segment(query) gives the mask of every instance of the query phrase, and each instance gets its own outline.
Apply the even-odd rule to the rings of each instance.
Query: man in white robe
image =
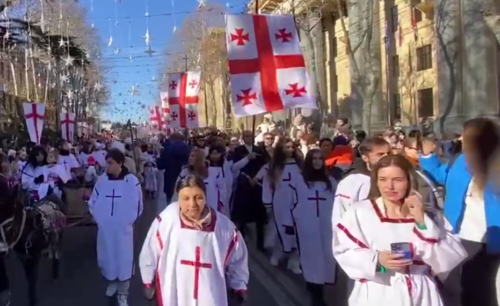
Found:
[[[388,143],[384,139],[377,137],[367,139],[358,147],[361,155],[361,160],[356,161],[352,168],[348,170],[344,177],[339,183],[336,191],[332,215],[332,223],[334,227],[339,223],[346,211],[350,208],[353,203],[367,199],[371,185],[371,168],[383,157],[391,153],[391,149]]]
[[[203,228],[199,230],[190,227],[181,220],[179,204],[176,202],[169,205],[154,221],[145,240],[139,259],[139,263],[142,279],[147,292],[147,297],[151,299],[154,291],[159,305],[178,306],[228,306],[227,293],[227,287],[240,294],[246,291],[249,277],[247,248],[241,235],[237,230],[235,226],[227,217],[211,208],[209,215]]]
[[[115,166],[121,168],[112,175],[108,168],[106,173],[98,178],[89,201],[89,210],[98,226],[97,249],[98,263],[102,274],[110,283],[106,292],[107,297],[117,297],[119,306],[128,306],[127,300],[129,285],[129,281],[134,272],[134,251],[133,241],[134,223],[142,213],[143,207],[143,199],[141,186],[137,178],[129,172],[127,168],[123,166],[123,152],[119,158],[113,157],[116,152],[110,152],[108,159],[119,159]]]

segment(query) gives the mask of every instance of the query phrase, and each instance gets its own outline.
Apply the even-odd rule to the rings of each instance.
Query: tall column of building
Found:
[[[386,126],[386,118],[384,110],[386,109],[383,102],[381,85],[381,68],[380,53],[381,47],[380,16],[379,9],[380,11],[379,1],[373,1],[373,23],[371,24],[366,24],[366,9],[367,1],[372,2],[372,0],[360,0],[355,4],[349,6],[349,30],[349,38],[352,46],[357,46],[362,39],[363,41],[360,47],[354,54],[355,59],[359,72],[362,77],[371,75],[373,73],[375,78],[378,78],[379,82],[376,88],[371,109],[371,130],[378,130]],[[348,101],[351,107],[353,126],[359,126],[362,124],[363,116],[363,99],[355,86],[351,86],[351,94]],[[366,35],[365,31],[371,31],[370,35]],[[351,66],[351,76],[355,75]]]
[[[485,21],[479,9],[481,0],[461,0],[461,7],[463,50],[463,64],[462,68],[463,82],[464,119],[488,115],[495,115],[498,111],[498,102],[495,100],[497,88],[495,60],[496,54],[496,46],[497,42],[491,30]]]
[[[461,6],[461,0],[435,0],[435,22],[436,58],[438,89],[439,115],[434,126],[439,134],[456,132],[463,120],[462,73],[462,59]]]

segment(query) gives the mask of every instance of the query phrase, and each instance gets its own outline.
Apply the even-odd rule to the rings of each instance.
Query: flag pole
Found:
[[[253,115],[252,118],[252,149],[253,149],[255,142],[256,123],[256,115]],[[255,0],[255,9],[254,14],[257,15],[259,14],[259,0]]]

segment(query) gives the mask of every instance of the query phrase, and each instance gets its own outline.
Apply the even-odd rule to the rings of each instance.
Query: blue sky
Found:
[[[178,29],[182,24],[182,20],[188,14],[178,12],[188,12],[197,10],[198,4],[197,0],[80,0],[81,4],[89,10],[89,23],[93,23],[98,30],[102,40],[103,50],[103,56],[102,61],[109,71],[106,75],[106,82],[110,91],[110,105],[101,115],[102,119],[117,121],[125,121],[130,118],[135,121],[146,120],[149,116],[148,107],[155,104],[159,99],[159,84],[162,80],[159,74],[164,61],[163,54],[172,35],[175,24]],[[144,36],[148,27],[145,15],[148,6],[149,16],[149,30],[151,38],[151,50],[156,51],[151,57],[144,52],[148,50]],[[230,2],[221,4],[233,7],[245,3],[245,0],[227,0]],[[109,36],[113,36],[113,44],[108,47]],[[134,86],[138,93],[132,96],[130,92]],[[168,15],[173,12],[178,14]],[[142,105],[147,105],[143,110]]]

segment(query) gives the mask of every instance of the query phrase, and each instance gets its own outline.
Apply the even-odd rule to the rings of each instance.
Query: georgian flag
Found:
[[[239,117],[299,107],[313,109],[317,109],[316,97],[312,95],[313,89],[308,75],[298,37],[293,16],[289,15],[283,15],[275,16],[238,14],[240,15],[227,15],[226,22],[228,61],[231,80],[232,95],[235,117]]]

